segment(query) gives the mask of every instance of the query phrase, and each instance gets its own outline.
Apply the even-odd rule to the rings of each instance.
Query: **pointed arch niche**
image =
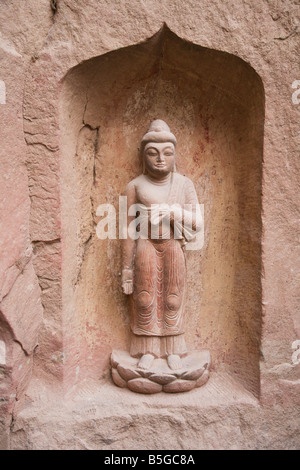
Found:
[[[209,348],[214,362],[212,376],[225,373],[255,395],[259,396],[259,353],[261,330],[261,172],[263,148],[264,94],[261,78],[247,63],[234,55],[198,46],[180,39],[165,26],[153,37],[143,43],[120,49],[86,61],[71,69],[63,80],[60,97],[60,119],[62,156],[61,171],[61,188],[63,231],[63,312],[65,355],[65,372],[67,380],[74,384],[85,377],[109,377],[109,356],[112,349],[127,349],[129,345],[128,299],[121,293],[120,282],[121,261],[119,240],[98,240],[95,230],[97,222],[96,210],[99,204],[112,203],[117,209],[119,195],[129,181],[141,172],[138,154],[139,143],[151,120],[158,118],[166,120],[178,141],[177,170],[192,179],[205,212],[205,241],[202,250],[187,252],[188,290],[186,305],[187,321],[186,339],[190,349]]]

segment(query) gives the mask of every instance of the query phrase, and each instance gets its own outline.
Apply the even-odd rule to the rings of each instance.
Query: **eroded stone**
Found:
[[[206,383],[209,377],[209,370],[206,369],[200,378],[196,381],[195,386],[196,387],[200,387]]]
[[[162,391],[162,385],[156,383],[149,380],[145,378],[139,378],[137,379],[129,380],[127,384],[129,389],[135,392],[139,393],[152,394],[157,393]]]
[[[163,391],[169,393],[177,393],[186,392],[191,390],[196,387],[195,386],[195,381],[177,379],[175,381],[163,386]]]
[[[120,375],[125,381],[129,381],[129,380],[140,377],[140,375],[137,371],[130,367],[126,367],[120,364],[118,364],[117,369]]]
[[[173,375],[163,374],[156,373],[149,376],[149,379],[159,384],[164,385],[169,383],[175,380],[177,376]]]
[[[181,377],[182,379],[187,380],[196,380],[202,375],[205,370],[205,368],[203,367],[200,368],[195,370],[188,371],[182,374]]]
[[[120,375],[117,370],[118,369],[112,368],[111,372],[112,374],[112,378],[115,384],[119,387],[123,388],[127,387],[127,383]]]

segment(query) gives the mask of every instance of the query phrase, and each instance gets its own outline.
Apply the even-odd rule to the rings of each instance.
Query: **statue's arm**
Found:
[[[185,185],[184,198],[184,203],[182,200],[182,204],[176,204],[172,206],[171,219],[172,224],[176,222],[181,225],[179,226],[184,226],[186,230],[183,233],[192,238],[201,230],[203,221],[202,222],[202,217],[195,188],[193,182],[186,177]]]
[[[133,290],[133,278],[134,274],[133,270],[136,244],[135,240],[130,237],[128,232],[128,228],[130,223],[136,217],[132,216],[128,216],[128,211],[129,207],[136,203],[136,190],[134,184],[129,184],[124,194],[127,198],[127,224],[124,231],[126,238],[122,240],[122,286],[123,292],[127,295],[132,294]]]
[[[186,177],[185,192],[185,200],[184,219],[184,223],[190,227],[192,227],[193,232],[197,233],[202,229],[203,222],[197,195],[193,182]]]

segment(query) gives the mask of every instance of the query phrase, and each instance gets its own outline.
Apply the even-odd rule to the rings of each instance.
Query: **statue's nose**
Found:
[[[164,155],[160,152],[158,152],[158,161],[160,162],[164,160]]]

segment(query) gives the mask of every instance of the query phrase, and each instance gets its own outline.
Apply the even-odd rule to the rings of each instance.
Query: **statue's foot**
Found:
[[[150,368],[153,362],[154,358],[155,357],[151,354],[144,354],[141,358],[138,364],[138,367],[142,369],[146,370]]]
[[[177,370],[182,368],[182,363],[181,359],[179,355],[172,354],[167,357],[168,366],[173,370]]]

